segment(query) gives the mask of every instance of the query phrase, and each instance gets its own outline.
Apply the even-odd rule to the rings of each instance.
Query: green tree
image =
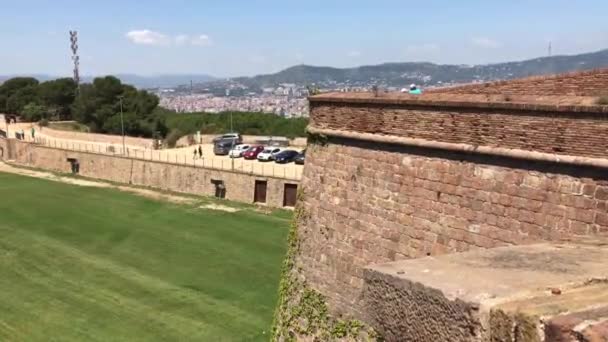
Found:
[[[50,112],[58,119],[67,120],[72,118],[71,111],[71,107],[75,98],[77,86],[73,79],[69,78],[62,78],[41,83],[38,87],[38,95],[41,102],[48,107]]]
[[[122,84],[120,80],[112,76],[107,76],[102,78],[96,78],[92,84],[81,85],[79,94],[71,108],[74,119],[89,126],[91,131],[104,133],[121,134],[122,131],[120,113],[122,101],[123,118],[125,133],[130,135],[151,137],[157,131],[164,135],[168,131],[162,116],[155,114],[159,101],[158,97],[143,90],[138,90],[132,86]]]
[[[12,95],[8,97],[6,105],[7,111],[10,113],[23,114],[23,110],[26,105],[30,103],[39,103],[36,90],[36,86],[28,86],[15,91]]]
[[[24,107],[31,102],[38,102],[38,98],[36,93],[38,84],[39,83],[35,78],[27,77],[17,77],[5,81],[0,87],[0,109],[9,113],[21,114]]]
[[[24,106],[21,114],[23,119],[27,121],[36,122],[43,119],[46,119],[48,114],[48,108],[42,105],[32,102]]]

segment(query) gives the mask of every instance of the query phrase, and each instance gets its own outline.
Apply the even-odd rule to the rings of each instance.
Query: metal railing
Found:
[[[302,176],[303,166],[292,164],[277,164],[273,162],[259,162],[255,160],[245,160],[241,158],[231,158],[227,156],[217,156],[207,151],[202,156],[187,152],[191,150],[163,150],[143,149],[127,145],[123,152],[122,144],[100,143],[90,143],[57,139],[46,137],[35,137],[27,136],[22,141],[57,149],[106,155],[139,160],[158,162],[216,170],[228,171],[246,174],[273,177],[299,181]]]

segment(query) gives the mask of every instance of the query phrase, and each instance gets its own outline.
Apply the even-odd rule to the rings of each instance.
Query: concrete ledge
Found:
[[[555,328],[547,331],[549,338],[557,326],[565,326],[558,321],[550,322],[559,315],[586,312],[575,324],[557,331],[593,330],[595,334],[602,333],[607,310],[596,310],[603,306],[608,306],[608,262],[608,239],[596,237],[551,244],[547,243],[524,246],[506,247],[396,262],[368,267],[364,272],[365,284],[363,295],[367,320],[389,341],[562,341],[558,339],[545,339],[545,325]],[[582,322],[590,322],[586,327],[577,326]]]

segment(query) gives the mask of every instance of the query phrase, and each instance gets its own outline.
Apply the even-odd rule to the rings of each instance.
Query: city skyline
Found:
[[[600,19],[608,8],[608,4],[589,0],[575,2],[539,0],[534,2],[521,0],[505,2],[462,1],[456,4],[445,0],[420,3],[345,1],[322,2],[314,0],[299,4],[278,1],[215,3],[204,1],[153,1],[144,3],[111,1],[82,4],[72,0],[55,1],[51,4],[40,0],[28,0],[10,5],[0,13],[0,36],[5,44],[0,74],[48,74],[62,76],[70,76],[68,29],[79,30],[82,75],[127,73],[145,75],[197,73],[221,77],[247,76],[275,72],[293,65],[302,64],[344,67],[392,62],[423,61],[454,64],[486,64],[545,56],[550,41],[553,54],[573,54],[608,48],[608,23]],[[476,20],[466,20],[472,13]]]

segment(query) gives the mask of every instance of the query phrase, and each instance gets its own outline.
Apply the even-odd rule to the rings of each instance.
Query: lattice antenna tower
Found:
[[[77,31],[73,31],[69,30],[71,46],[72,53],[72,57],[71,57],[74,64],[73,75],[74,82],[78,85],[79,85],[80,78],[79,73],[79,67],[78,44],[78,36]]]

